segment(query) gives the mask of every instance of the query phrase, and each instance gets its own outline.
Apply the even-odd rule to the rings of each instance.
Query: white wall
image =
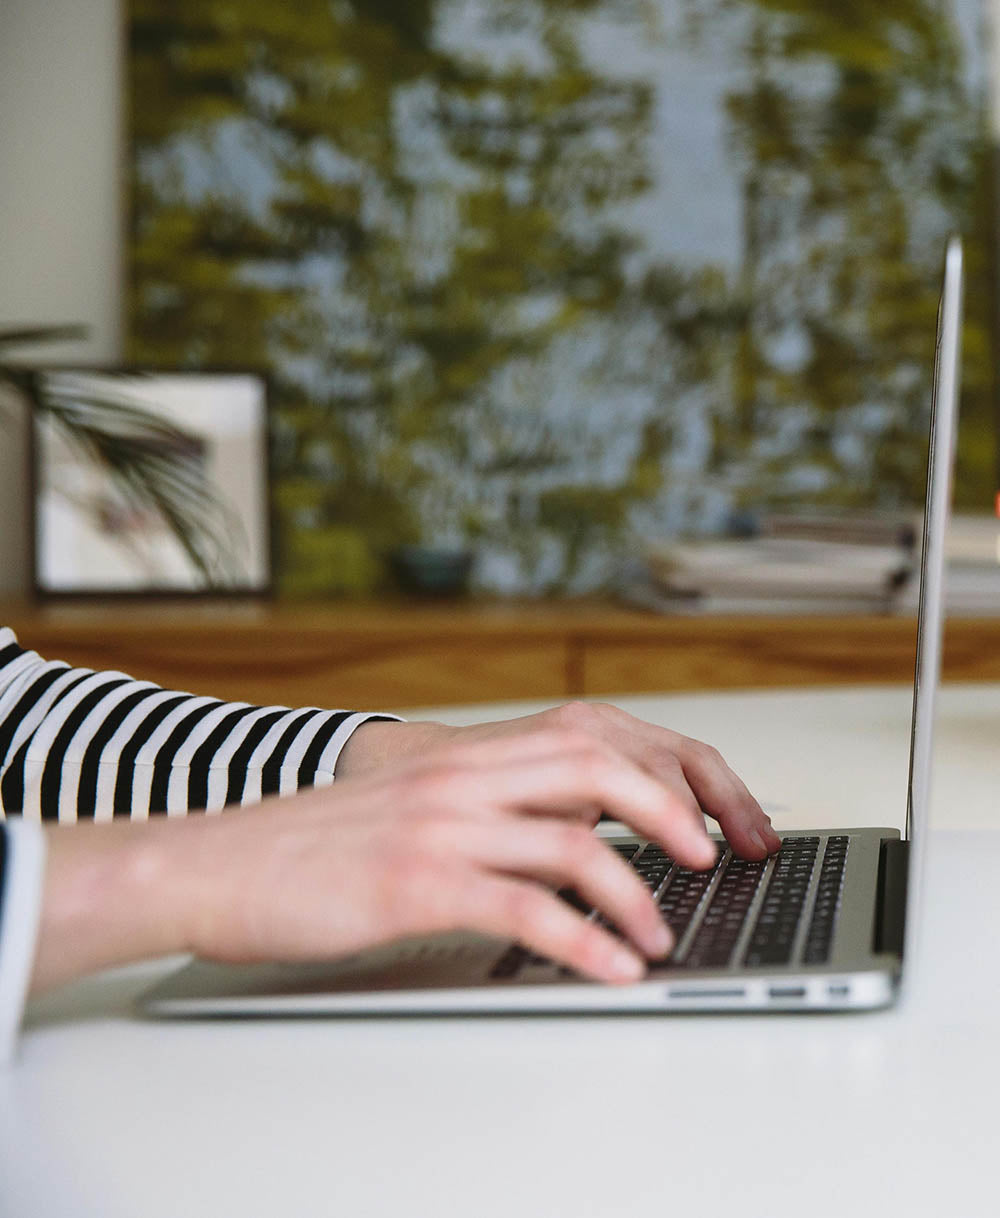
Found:
[[[19,360],[114,362],[121,352],[122,242],[122,27],[118,0],[0,0],[0,328],[31,323],[84,323],[90,331],[85,342],[19,351]],[[0,429],[0,596],[17,596],[27,591],[27,503],[25,429],[22,422]]]

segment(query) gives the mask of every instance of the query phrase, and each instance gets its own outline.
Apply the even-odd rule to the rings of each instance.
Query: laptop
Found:
[[[156,1016],[417,1014],[587,1012],[844,1011],[884,1007],[896,1001],[902,988],[904,960],[913,968],[927,831],[934,704],[939,678],[943,612],[944,550],[955,448],[964,258],[959,238],[951,238],[946,249],[944,288],[938,320],[922,550],[907,810],[904,834],[889,828],[785,832],[779,852],[760,863],[738,859],[718,836],[716,866],[701,873],[680,866],[659,846],[611,826],[606,842],[638,871],[676,934],[676,948],[668,961],[652,964],[646,978],[628,987],[591,982],[515,943],[462,933],[408,940],[321,964],[233,966],[195,962],[167,977],[140,999],[141,1010]],[[563,896],[581,906],[573,892]]]

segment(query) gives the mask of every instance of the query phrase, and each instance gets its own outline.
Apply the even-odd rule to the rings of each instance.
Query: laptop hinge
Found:
[[[904,937],[909,845],[908,840],[888,839],[882,842],[879,863],[874,944],[875,954],[887,953],[902,957]]]

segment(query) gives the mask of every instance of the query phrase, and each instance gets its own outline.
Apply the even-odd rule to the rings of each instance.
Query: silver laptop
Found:
[[[675,932],[677,944],[670,961],[653,965],[645,979],[631,986],[604,985],[586,980],[516,944],[465,933],[414,939],[320,965],[226,966],[196,962],[171,975],[140,999],[145,1012],[163,1016],[242,1015],[330,1015],[537,1012],[836,1010],[872,1009],[893,1003],[901,990],[904,960],[912,967],[921,895],[922,865],[927,833],[934,704],[939,677],[943,610],[944,550],[954,452],[958,394],[963,268],[961,243],[954,237],[947,246],[943,297],[939,313],[924,521],[906,832],[885,828],[786,832],[779,853],[760,863],[738,859],[719,838],[717,864],[707,872],[693,872],[676,864],[660,847],[625,833],[609,834],[607,843],[639,871]]]

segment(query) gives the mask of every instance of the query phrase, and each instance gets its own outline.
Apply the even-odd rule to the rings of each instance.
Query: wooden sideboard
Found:
[[[339,604],[304,606],[194,602],[186,605],[120,601],[114,604],[0,605],[0,623],[13,627],[24,645],[75,665],[117,669],[171,687],[264,704],[393,707],[529,698],[601,697],[627,693],[757,687],[906,682],[913,676],[914,620],[900,617],[665,617],[593,602],[514,604]],[[955,618],[947,627],[944,662],[946,681],[1000,680],[1000,620]]]

